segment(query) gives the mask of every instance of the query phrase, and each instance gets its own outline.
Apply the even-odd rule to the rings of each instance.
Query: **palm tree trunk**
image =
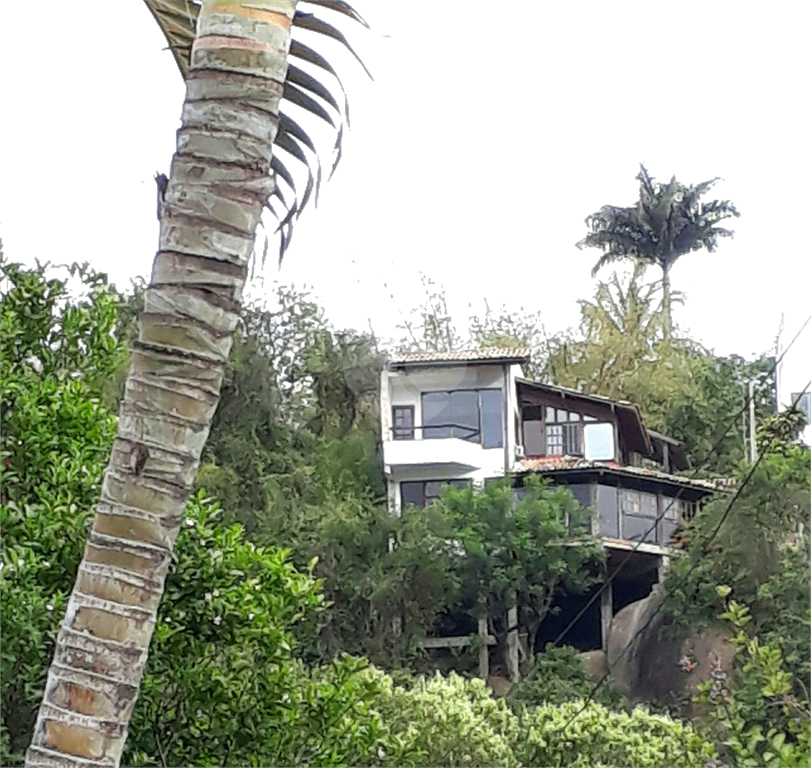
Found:
[[[664,342],[667,347],[670,347],[672,340],[672,317],[671,290],[668,266],[664,265],[662,267],[663,276],[662,280],[663,298],[663,330]]]
[[[119,766],[173,549],[219,397],[220,386],[238,318],[256,226],[272,184],[269,172],[296,0],[205,0],[200,13],[177,144],[160,225],[160,239],[120,411],[117,437],[105,475],[94,522],[58,638],[33,736],[25,766]]]

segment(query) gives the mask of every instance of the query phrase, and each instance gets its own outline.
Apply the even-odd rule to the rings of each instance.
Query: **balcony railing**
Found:
[[[454,437],[471,442],[480,442],[481,432],[480,428],[476,428],[456,423],[437,424],[414,426],[398,426],[390,427],[389,431],[393,440],[413,440],[418,432],[422,434],[422,439],[441,439]],[[430,434],[428,430],[451,430],[446,434]]]

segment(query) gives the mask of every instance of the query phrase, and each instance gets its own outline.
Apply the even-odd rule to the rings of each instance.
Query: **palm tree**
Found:
[[[669,273],[676,261],[685,254],[703,248],[714,253],[719,237],[733,237],[733,231],[717,226],[722,220],[739,214],[734,205],[728,200],[701,203],[700,199],[717,182],[717,178],[689,187],[677,182],[675,175],[667,186],[657,183],[642,164],[637,178],[640,182],[639,201],[632,207],[605,206],[586,218],[585,222],[590,231],[584,239],[577,243],[577,248],[592,247],[601,249],[603,254],[593,268],[592,276],[609,263],[629,259],[648,265],[657,265],[662,271],[664,330],[665,342],[669,344],[672,336],[672,315],[670,281]]]
[[[320,166],[313,142],[299,124],[279,106],[288,100],[337,127],[336,153],[339,158],[345,109],[315,77],[287,60],[288,56],[335,74],[330,64],[315,51],[292,37],[292,29],[303,28],[348,44],[340,30],[315,15],[297,10],[298,0],[144,0],[166,36],[187,86],[176,150],[160,207],[160,238],[119,416],[118,433],[105,474],[94,520],[61,628],[25,766],[118,766],[136,699],[176,538],[215,411],[262,211],[267,206],[279,218],[280,259],[289,243],[293,223],[320,182]],[[309,174],[300,199],[293,175],[275,150],[304,163]],[[343,0],[306,0],[310,4],[338,12],[366,24]],[[319,100],[337,113],[337,121]]]

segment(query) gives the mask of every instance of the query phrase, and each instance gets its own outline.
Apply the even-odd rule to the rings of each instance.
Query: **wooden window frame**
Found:
[[[392,440],[413,440],[415,437],[415,407],[412,405],[392,405]],[[409,411],[411,416],[411,423],[410,427],[397,427],[397,411]],[[405,432],[406,434],[401,434]]]

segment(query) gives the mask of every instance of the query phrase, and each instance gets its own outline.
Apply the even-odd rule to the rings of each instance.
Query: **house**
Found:
[[[493,348],[469,351],[406,354],[390,360],[381,375],[382,452],[390,513],[399,514],[406,505],[426,506],[441,494],[443,485],[482,487],[488,479],[513,475],[516,495],[521,496],[524,477],[537,473],[569,488],[582,505],[592,508],[591,532],[601,537],[607,553],[607,573],[622,570],[572,628],[565,641],[587,650],[603,647],[613,613],[646,595],[661,578],[671,552],[671,538],[681,519],[689,518],[716,487],[712,483],[677,474],[688,469],[686,453],[678,441],[646,428],[637,405],[524,379],[522,366],[529,360],[524,349]],[[570,595],[557,606],[561,611],[548,617],[539,633],[539,645],[554,639],[591,599],[589,595]]]

